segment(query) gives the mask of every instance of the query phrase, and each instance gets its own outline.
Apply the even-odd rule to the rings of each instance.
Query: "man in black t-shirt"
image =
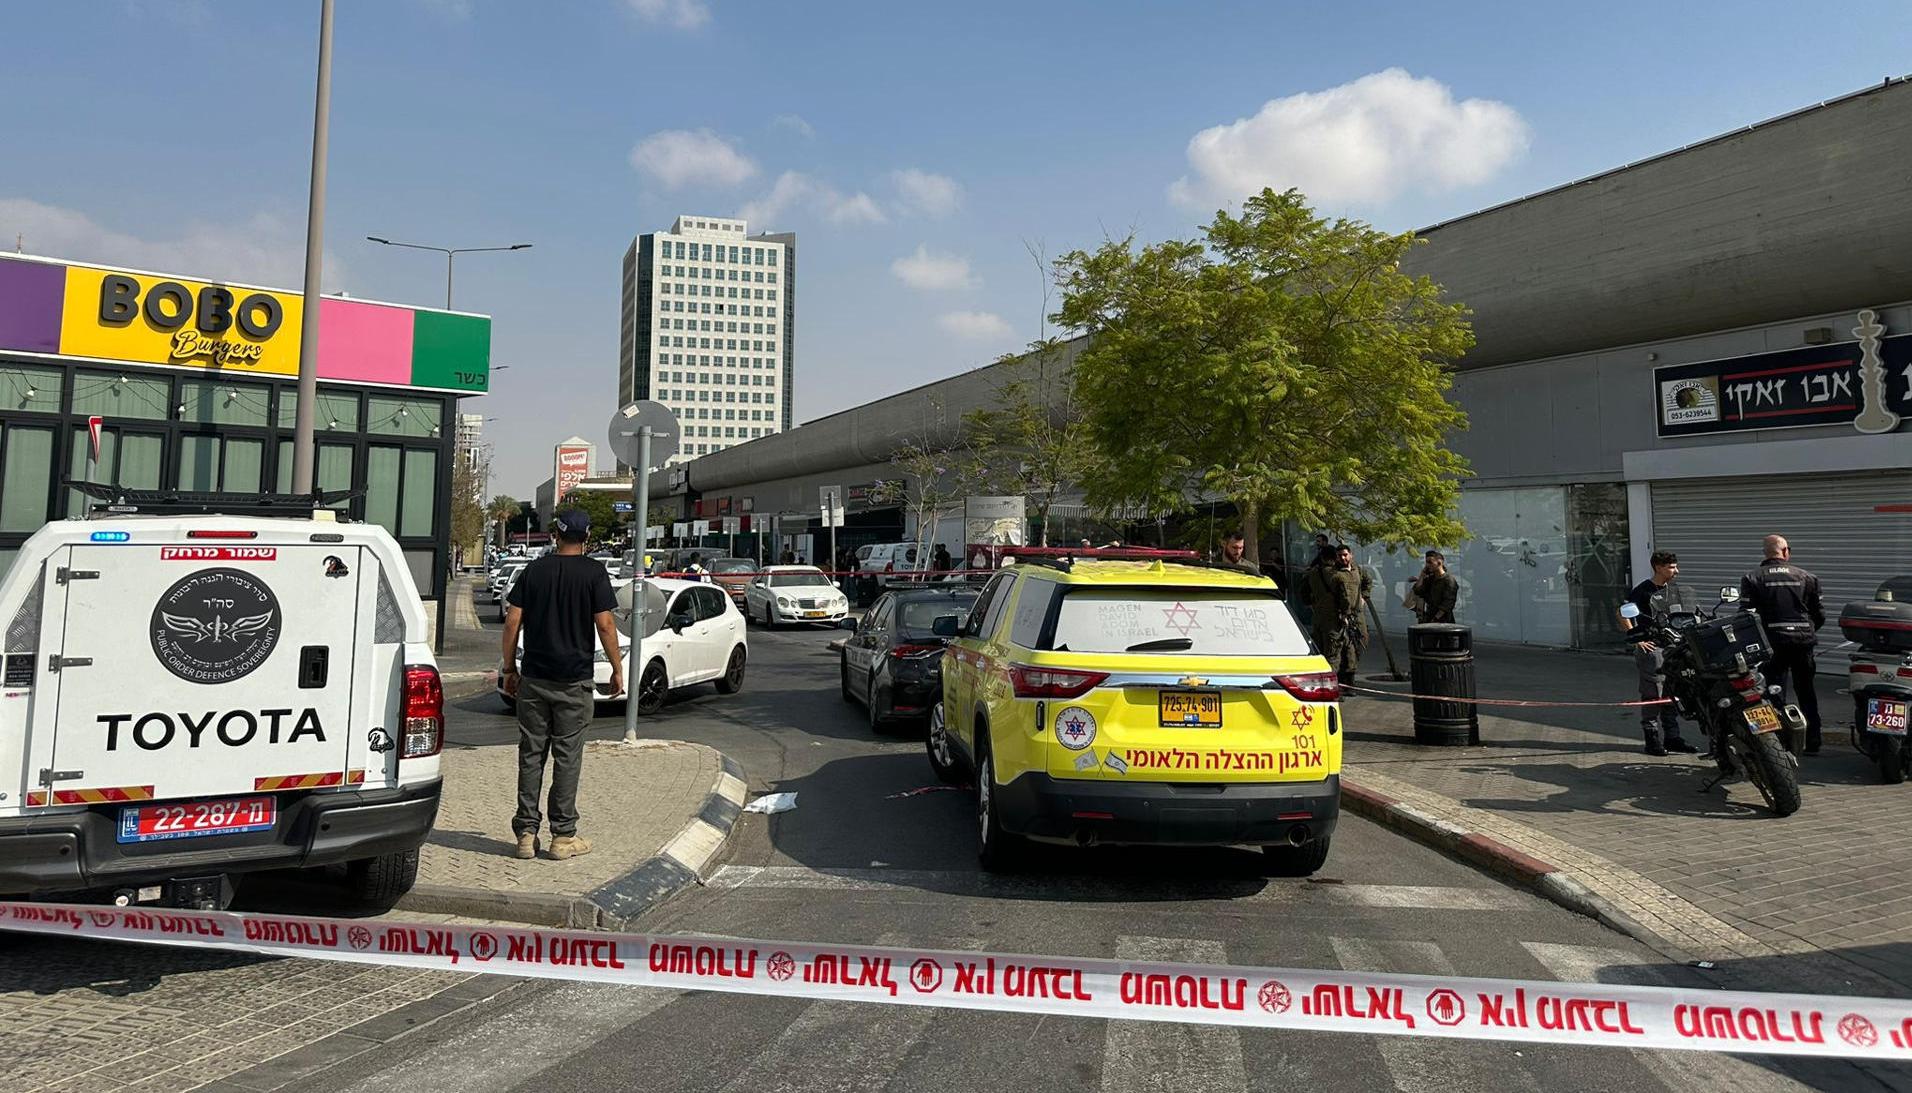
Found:
[[[1626,599],[1640,610],[1639,620],[1620,616],[1621,629],[1629,631],[1650,621],[1663,625],[1676,609],[1697,613],[1698,601],[1677,580],[1678,564],[1675,552],[1661,550],[1651,555],[1652,576],[1632,589]],[[1681,737],[1676,707],[1669,703],[1640,707],[1646,754],[1665,757],[1669,752],[1694,754],[1698,749]],[[1635,645],[1634,652],[1641,700],[1646,701],[1672,697],[1664,673],[1664,651],[1655,645],[1643,642]]]
[[[549,855],[560,861],[589,852],[591,843],[577,835],[576,802],[585,732],[595,708],[593,630],[613,666],[611,694],[624,693],[624,674],[614,613],[616,599],[604,564],[583,554],[590,527],[588,514],[570,509],[556,516],[557,550],[527,565],[508,596],[501,669],[505,694],[515,696],[520,732],[517,804],[513,822],[518,859],[536,858],[541,820],[538,803],[547,756],[553,767],[548,809],[552,838]],[[525,646],[521,665],[517,659],[520,632]]]

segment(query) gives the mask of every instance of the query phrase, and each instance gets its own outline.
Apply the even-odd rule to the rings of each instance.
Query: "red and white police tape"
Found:
[[[1118,1019],[1525,1042],[1885,1059],[1912,1059],[1912,1001],[1592,984],[1176,964],[504,927],[447,926],[252,914],[0,902],[0,929],[61,936],[234,950],[263,955],[667,988]]]

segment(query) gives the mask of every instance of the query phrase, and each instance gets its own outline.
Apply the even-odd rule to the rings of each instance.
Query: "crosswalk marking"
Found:
[[[1767,1068],[1725,1055],[1709,1056],[1691,1052],[1638,1050],[1631,1053],[1669,1089],[1692,1089],[1711,1085],[1744,1093],[1802,1093],[1807,1088]],[[1678,986],[1664,971],[1624,951],[1606,948],[1530,941],[1521,943],[1550,974],[1564,982],[1595,983],[1605,981],[1647,986]],[[1610,974],[1616,968],[1626,968],[1624,977]]]
[[[1112,1093],[1230,1093],[1247,1089],[1246,1071],[1239,1031],[1233,1028],[1155,1022],[1112,1020],[1107,1022],[1101,1088]],[[1123,960],[1224,965],[1228,962],[1225,946],[1215,941],[1123,935],[1116,940],[1116,958]]]
[[[1251,878],[1204,880],[1103,879],[1090,877],[1001,877],[982,873],[888,869],[816,869],[794,866],[725,866],[716,871],[706,886],[723,890],[872,892],[927,891],[945,895],[1102,902],[1125,896],[1137,899],[1222,897],[1236,903],[1273,903],[1328,907],[1487,911],[1524,909],[1533,905],[1519,893],[1497,887],[1472,888],[1448,886],[1294,883]]]
[[[1373,1041],[1401,1093],[1446,1093],[1453,1090],[1539,1090],[1529,1074],[1512,1063],[1510,1047],[1454,1040],[1377,1036]],[[1459,974],[1438,945],[1431,942],[1374,940],[1363,938],[1331,937],[1331,943],[1341,966],[1348,971],[1442,975]]]
[[[684,992],[667,989],[586,984],[564,984],[526,1004],[508,1005],[504,1012],[463,1030],[453,1037],[358,1082],[338,1088],[338,1093],[380,1093],[397,1088],[427,1093],[503,1093],[523,1087],[548,1068],[567,1061],[622,1028],[638,1022],[685,996]]]

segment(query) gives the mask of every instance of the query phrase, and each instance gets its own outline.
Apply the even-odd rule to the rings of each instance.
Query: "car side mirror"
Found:
[[[957,616],[950,615],[935,617],[932,626],[932,632],[935,636],[947,638],[958,636],[961,629],[961,623]]]
[[[674,614],[669,617],[668,624],[673,632],[680,633],[694,621],[689,614]]]
[[[1726,604],[1733,604],[1740,602],[1740,591],[1737,587],[1724,586],[1720,589],[1719,598],[1721,603]]]

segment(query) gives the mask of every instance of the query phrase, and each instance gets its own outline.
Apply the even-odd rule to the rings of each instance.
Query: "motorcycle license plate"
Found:
[[[1755,735],[1780,731],[1781,724],[1777,711],[1769,705],[1762,704],[1745,710],[1745,718]]]
[[[183,804],[162,804],[123,808],[120,812],[117,841],[121,843],[145,842],[266,830],[273,826],[276,812],[276,798],[265,796]]]
[[[1907,736],[1909,703],[1887,699],[1868,698],[1866,712],[1866,729],[1871,732],[1901,736]]]

